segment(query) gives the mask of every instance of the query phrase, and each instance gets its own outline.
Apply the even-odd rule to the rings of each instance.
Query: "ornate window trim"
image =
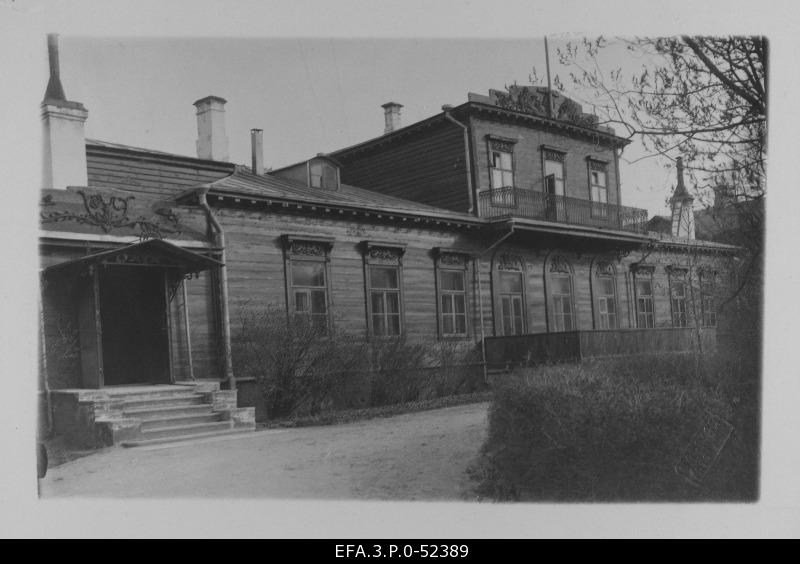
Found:
[[[524,272],[524,263],[522,258],[517,255],[509,253],[504,253],[499,256],[496,268],[499,271],[509,271]]]
[[[437,319],[438,334],[440,338],[449,339],[468,338],[470,331],[470,314],[471,308],[468,275],[471,254],[465,251],[438,247],[434,248]],[[443,296],[451,296],[454,303],[457,295],[463,295],[464,307],[464,332],[457,332],[445,333],[444,326]],[[443,290],[441,277],[443,272],[457,272],[462,274],[464,287],[462,292],[457,291]],[[452,313],[454,328],[458,314]],[[450,308],[455,312],[455,307]]]
[[[654,276],[655,270],[655,265],[643,263],[633,263],[630,268],[633,280],[633,294],[634,306],[633,308],[636,328],[641,329],[656,328],[655,288]],[[650,293],[648,297],[653,312],[641,312],[639,301],[640,298],[637,281],[644,280],[649,281],[650,285]],[[642,325],[639,318],[643,316],[646,320],[649,317],[652,321],[652,326]]]
[[[577,313],[575,305],[574,271],[569,260],[561,254],[549,256],[545,264],[545,285],[547,320],[547,332],[577,331]],[[567,278],[569,290],[568,300],[569,312],[565,311],[563,298],[567,294],[554,294],[555,279]],[[563,327],[559,328],[557,320],[560,316]],[[566,322],[567,317],[570,321],[570,325],[567,329]],[[557,309],[557,304],[561,304],[561,310]]]
[[[362,241],[361,245],[363,254],[364,266],[365,300],[367,339],[389,339],[402,337],[406,333],[405,316],[404,277],[402,260],[407,246],[395,242],[373,241]],[[373,291],[380,293],[395,292],[391,289],[374,289],[372,284],[371,273],[373,267],[391,267],[396,269],[398,286],[396,290],[399,302],[399,335],[376,335],[373,326],[372,297]]]
[[[635,274],[639,274],[653,276],[655,271],[655,265],[644,263],[633,263],[630,267],[631,272]]]
[[[567,154],[567,150],[548,145],[542,144],[540,147],[542,154],[544,160],[550,160],[564,164],[565,164]]]
[[[591,280],[592,300],[595,313],[594,319],[595,325],[594,329],[615,329],[619,328],[620,323],[618,289],[617,286],[617,273],[614,265],[612,259],[605,257],[601,257],[596,259],[595,265],[593,269],[594,275]],[[598,281],[602,279],[610,279],[612,286],[612,294],[600,294]],[[600,308],[600,299],[609,297],[613,298],[614,310],[613,314],[608,312],[608,303],[606,303],[606,312],[602,312]],[[603,315],[607,315],[607,323],[608,327],[603,327]],[[611,322],[612,316],[614,321],[613,326]]]
[[[329,327],[332,319],[331,312],[332,307],[331,290],[330,254],[335,241],[333,238],[299,234],[285,234],[281,236],[284,254],[285,298],[288,316],[294,316],[297,312],[297,305],[295,301],[297,294],[296,288],[301,288],[295,284],[293,277],[293,265],[299,263],[322,263],[324,282],[323,288],[325,303],[325,326]],[[320,314],[314,314],[310,311],[311,316]],[[308,290],[310,287],[301,287]],[[316,287],[317,292],[320,287]]]

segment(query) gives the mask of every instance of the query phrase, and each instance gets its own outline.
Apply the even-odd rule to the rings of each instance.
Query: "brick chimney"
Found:
[[[400,111],[403,106],[401,104],[394,102],[388,102],[384,104],[383,103],[385,123],[384,135],[398,129],[401,127],[401,115]]]
[[[693,205],[694,198],[689,193],[685,186],[683,176],[683,168],[682,157],[676,158],[677,176],[677,184],[670,200],[672,211],[672,217],[671,232],[673,236],[690,239],[695,239],[695,229]]]
[[[264,174],[263,149],[263,130],[259,129],[251,129],[251,152],[252,170],[253,174],[260,176]]]
[[[229,158],[228,147],[228,139],[225,124],[225,108],[226,100],[217,96],[208,96],[193,103],[196,108],[198,134],[197,145],[197,156],[201,159],[227,162]]]
[[[68,186],[86,186],[88,182],[84,125],[88,115],[86,108],[80,103],[67,100],[60,79],[58,44],[58,34],[48,34],[47,38],[50,75],[44,98],[41,104],[41,114],[43,129],[42,188],[64,189]]]

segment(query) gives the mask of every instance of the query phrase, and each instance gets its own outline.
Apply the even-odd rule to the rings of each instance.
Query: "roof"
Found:
[[[599,129],[577,125],[571,122],[504,108],[491,104],[474,101],[469,101],[448,110],[449,113],[464,114],[472,112],[483,113],[489,113],[496,116],[519,120],[546,127],[561,129],[569,133],[604,140],[616,146],[623,146],[629,144],[630,140]],[[358,152],[375,146],[393,142],[445,120],[445,112],[441,112],[423,120],[388,133],[357,144],[330,152],[332,156],[339,158],[348,153]]]
[[[237,167],[236,173],[210,184],[209,195],[241,197],[264,201],[276,200],[280,201],[358,210],[381,212],[394,215],[409,215],[473,223],[484,223],[473,215],[448,210],[391,196],[345,184],[341,184],[338,190],[314,188],[302,183],[271,175],[255,175],[244,167]]]
[[[113,249],[93,253],[77,259],[70,260],[47,267],[43,272],[47,275],[58,273],[79,272],[88,266],[97,264],[128,265],[151,267],[170,268],[185,272],[198,272],[219,266],[223,264],[211,258],[158,239],[150,239],[143,242],[134,243]]]

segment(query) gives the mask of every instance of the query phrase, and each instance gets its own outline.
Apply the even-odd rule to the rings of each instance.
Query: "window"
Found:
[[[687,292],[686,271],[681,268],[669,268],[672,323],[674,327],[688,327],[687,302]]]
[[[522,280],[522,272],[502,271],[498,273],[499,275],[499,281],[501,312],[503,331],[503,335],[519,335],[524,333],[523,299]]]
[[[437,268],[439,299],[439,327],[441,336],[467,336],[467,302],[466,279],[467,255],[460,253],[441,251],[437,250]]]
[[[593,203],[591,210],[594,217],[603,217],[607,216],[608,212],[607,204],[608,200],[607,189],[607,177],[606,164],[601,162],[590,160],[589,165],[590,191],[590,198]]]
[[[291,260],[291,279],[293,303],[293,314],[309,316],[312,326],[321,330],[325,329],[328,321],[327,290],[325,271],[325,263],[320,261]]]
[[[544,173],[546,181],[545,184],[546,193],[552,195],[561,196],[565,196],[565,153],[550,149],[544,149]]]
[[[368,308],[367,315],[368,333],[375,337],[393,337],[402,335],[403,327],[402,266],[401,260],[404,250],[404,246],[387,243],[380,243],[368,241],[364,243],[365,249],[365,266]]]
[[[401,319],[400,306],[401,302],[399,280],[399,269],[395,266],[369,266],[370,290],[370,309],[372,334],[376,336],[399,336],[401,332]]]
[[[564,256],[556,255],[550,259],[550,263],[548,283],[553,316],[552,314],[551,331],[570,331],[576,329],[572,293],[572,269]]]
[[[595,288],[597,308],[598,329],[617,329],[616,298],[614,272],[613,268],[609,262],[602,262],[598,265],[595,283]]]
[[[705,271],[700,273],[700,283],[703,326],[709,328],[717,326],[717,315],[715,295],[715,285],[716,273],[712,271]]]
[[[637,328],[651,328],[655,327],[654,318],[653,279],[652,281],[653,267],[641,266],[635,270],[634,277],[634,286],[636,305]]]
[[[320,160],[314,160],[309,163],[309,184],[311,187],[328,189],[337,189],[339,184],[338,175],[338,169],[332,164],[328,162]]]
[[[314,328],[324,332],[327,328],[329,323],[328,269],[329,253],[334,240],[294,235],[283,235],[284,241],[289,312],[295,316],[304,316]]]
[[[514,188],[513,153],[515,140],[500,138],[488,138],[490,165],[490,170],[491,188],[494,190],[502,188]]]

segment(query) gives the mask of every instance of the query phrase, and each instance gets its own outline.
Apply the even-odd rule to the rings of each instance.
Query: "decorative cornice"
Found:
[[[309,257],[318,257],[323,258],[328,256],[334,244],[334,239],[327,237],[319,237],[311,235],[293,234],[285,234],[281,236],[283,241],[284,247],[290,255]]]
[[[372,241],[363,241],[362,246],[364,250],[365,259],[370,263],[387,264],[400,264],[405,251],[405,245],[390,242]]]
[[[631,271],[636,274],[640,273],[644,274],[653,275],[655,271],[655,265],[643,263],[632,263],[630,266]]]
[[[568,261],[561,255],[554,255],[550,260],[550,265],[549,272],[556,273],[571,274],[571,269]]]
[[[596,276],[614,276],[615,272],[613,265],[611,261],[606,259],[603,259],[598,262],[596,269]]]
[[[503,271],[516,271],[521,272],[523,269],[523,263],[521,257],[507,253],[502,253],[499,257],[497,269]]]

